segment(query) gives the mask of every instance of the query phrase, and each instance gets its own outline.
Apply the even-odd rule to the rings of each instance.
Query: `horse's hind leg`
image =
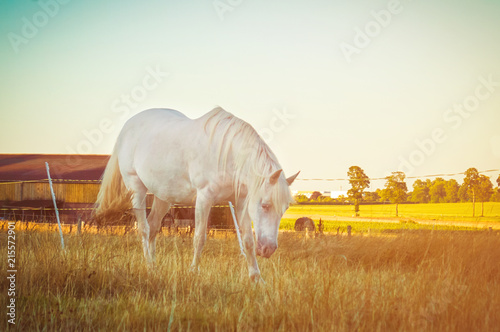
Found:
[[[143,247],[144,255],[148,263],[152,263],[152,260],[149,249],[149,242],[150,228],[148,222],[146,218],[146,197],[147,189],[137,175],[129,177],[130,190],[131,189],[133,193],[132,202],[134,211],[137,221],[139,233],[141,235]]]
[[[164,217],[168,211],[170,207],[170,203],[161,200],[155,196],[152,207],[151,212],[148,217],[148,223],[150,228],[149,231],[149,252],[151,256],[152,261],[155,261],[156,236],[159,231],[161,227],[161,223]]]
[[[193,260],[191,266],[191,271],[196,271],[198,267],[202,250],[206,240],[206,235],[208,220],[208,218],[213,201],[206,195],[202,192],[198,191],[196,202],[195,213],[195,222],[194,247],[194,255]]]

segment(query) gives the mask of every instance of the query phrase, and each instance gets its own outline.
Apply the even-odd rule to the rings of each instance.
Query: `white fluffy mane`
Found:
[[[229,162],[233,166],[234,174],[230,174],[232,178],[235,192],[236,200],[238,200],[243,186],[246,186],[248,193],[245,203],[245,210],[248,204],[248,201],[258,193],[264,185],[264,181],[268,180],[270,175],[281,168],[276,156],[258,134],[252,126],[221,108],[217,107],[204,116],[206,120],[205,125],[205,130],[209,136],[211,144],[216,144],[218,153],[219,170],[225,173]],[[274,208],[281,212],[282,205],[292,201],[288,184],[282,177],[273,187],[272,198]]]

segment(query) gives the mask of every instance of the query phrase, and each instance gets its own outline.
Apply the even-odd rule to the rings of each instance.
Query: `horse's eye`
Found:
[[[266,203],[262,204],[262,209],[267,212],[268,211],[270,210],[271,206],[270,204],[264,204]]]

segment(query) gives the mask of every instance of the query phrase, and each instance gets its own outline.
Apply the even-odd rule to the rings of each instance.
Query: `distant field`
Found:
[[[493,221],[500,222],[500,203],[496,202],[486,202],[484,205],[484,217],[477,217],[481,215],[481,204],[476,202],[476,217],[472,217],[472,203],[450,203],[428,204],[399,204],[399,218],[412,218],[430,220],[447,220],[470,221]],[[284,219],[293,218],[297,215],[306,216],[311,215],[315,216],[334,217],[354,217],[354,207],[351,205],[292,205],[285,214]],[[394,204],[388,204],[384,205],[361,205],[359,216],[366,218],[395,218],[395,213],[396,209]]]
[[[395,217],[395,204],[379,205],[361,205],[359,217],[354,217],[353,205],[295,205],[290,207],[285,214],[281,222],[280,229],[285,230],[293,230],[295,222],[298,218],[306,216],[312,218],[317,225],[320,217],[324,223],[324,232],[346,232],[348,224],[352,227],[352,233],[383,232],[402,230],[482,230],[490,228],[500,229],[500,203],[489,202],[484,204],[484,217],[472,217],[472,203],[414,204],[399,204],[399,217]],[[476,216],[481,214],[481,205],[476,203]]]
[[[361,233],[366,234],[370,232],[385,232],[389,233],[394,231],[409,230],[424,230],[469,231],[483,230],[484,228],[475,226],[443,225],[427,224],[409,221],[392,222],[380,221],[351,221],[340,220],[336,221],[330,220],[323,220],[324,232],[337,232],[337,230],[341,233],[347,232],[347,225],[351,226],[352,232],[354,234],[359,234]],[[293,231],[296,219],[285,218],[281,220],[280,229]],[[316,225],[318,225],[318,220],[314,220]]]

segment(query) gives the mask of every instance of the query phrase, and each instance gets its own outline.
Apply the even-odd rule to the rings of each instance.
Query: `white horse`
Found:
[[[190,268],[198,269],[202,249],[206,240],[208,216],[213,204],[234,200],[237,218],[247,259],[250,279],[260,280],[260,273],[255,254],[269,258],[277,248],[278,231],[281,218],[292,200],[289,187],[299,173],[286,179],[274,154],[253,128],[247,123],[220,108],[216,108],[199,118],[192,120],[178,111],[167,109],[154,109],[143,111],[127,121],[119,136],[105,171],[97,201],[97,216],[116,206],[133,208],[138,224],[146,260],[152,264],[155,259],[156,235],[160,229],[162,220],[172,204],[195,204],[194,257]],[[146,219],[146,192],[152,193],[154,197],[151,213]],[[256,249],[252,229],[252,220],[255,229]]]

